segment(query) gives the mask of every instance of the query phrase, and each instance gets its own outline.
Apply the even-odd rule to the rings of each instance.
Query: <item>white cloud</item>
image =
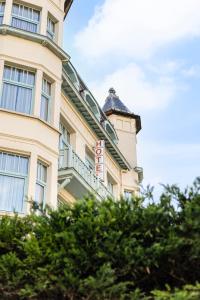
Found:
[[[158,48],[179,40],[186,38],[191,38],[200,35],[200,20],[199,16],[200,8],[200,0],[109,0],[105,0],[103,4],[97,9],[85,28],[77,34],[75,41],[76,45],[81,52],[90,57],[103,57],[107,55],[121,55],[139,59],[147,58],[154,54]]]
[[[187,77],[188,78],[199,78],[200,76],[200,67],[199,65],[195,65],[188,68],[189,69],[184,69],[182,72],[183,76]]]
[[[175,81],[174,77],[161,76],[156,80],[151,80],[146,77],[145,73],[142,68],[135,64],[130,64],[124,68],[118,70],[104,77],[102,80],[90,83],[90,87],[100,104],[103,105],[109,88],[112,87],[116,88],[117,93],[123,102],[135,113],[141,110],[162,109],[166,107],[173,100],[176,93],[179,88]]]

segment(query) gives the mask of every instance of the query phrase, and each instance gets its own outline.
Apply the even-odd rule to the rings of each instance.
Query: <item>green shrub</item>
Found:
[[[200,299],[199,292],[199,285],[195,285],[200,279],[200,179],[196,179],[192,187],[182,192],[176,186],[166,187],[158,203],[151,202],[146,206],[146,196],[129,200],[122,199],[118,201],[107,199],[101,202],[96,200],[92,196],[76,202],[74,206],[64,206],[55,211],[49,211],[41,216],[32,215],[21,218],[17,216],[13,217],[2,217],[0,227],[0,299],[42,299],[77,300],[81,299],[102,300],[117,299],[132,300],[140,299],[177,300]],[[172,203],[176,203],[176,209]]]

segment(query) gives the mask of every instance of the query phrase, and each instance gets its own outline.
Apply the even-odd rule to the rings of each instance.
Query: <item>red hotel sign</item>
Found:
[[[95,153],[95,168],[96,176],[98,176],[103,182],[104,180],[104,154],[105,146],[105,142],[104,140],[100,140],[96,142]]]

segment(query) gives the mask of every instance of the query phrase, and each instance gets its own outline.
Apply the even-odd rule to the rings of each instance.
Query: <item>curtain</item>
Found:
[[[12,13],[13,14],[12,21],[12,26],[17,28],[36,33],[38,28],[38,24],[40,19],[40,12],[32,8],[17,4],[13,4]]]
[[[29,114],[31,113],[32,95],[32,89],[30,88],[23,87],[8,83],[4,83],[3,86],[3,90],[2,97],[0,103],[0,107],[11,110],[24,113]]]
[[[18,178],[9,176],[1,175],[0,176],[0,210],[5,211],[13,212],[14,211],[19,213],[24,211],[23,210],[24,197],[25,179],[23,178]]]
[[[0,210],[6,211],[10,211],[23,212],[24,198],[24,194],[26,179],[28,172],[28,158],[1,152],[0,155],[0,173],[1,171],[0,178]]]
[[[46,121],[48,120],[48,113],[49,99],[43,95],[41,97],[41,104],[40,113],[40,117]]]
[[[24,20],[21,20],[15,17],[13,17],[12,20],[12,25],[13,27],[21,29],[27,31],[35,33],[37,33],[37,24],[32,23]]]
[[[36,191],[35,200],[38,204],[42,204],[44,200],[44,188],[45,190],[44,186],[41,185],[37,183],[36,186]]]

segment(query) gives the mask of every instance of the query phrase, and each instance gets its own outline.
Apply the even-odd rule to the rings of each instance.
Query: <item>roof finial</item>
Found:
[[[115,89],[111,87],[109,90],[109,93],[113,95],[116,95],[116,93]]]

